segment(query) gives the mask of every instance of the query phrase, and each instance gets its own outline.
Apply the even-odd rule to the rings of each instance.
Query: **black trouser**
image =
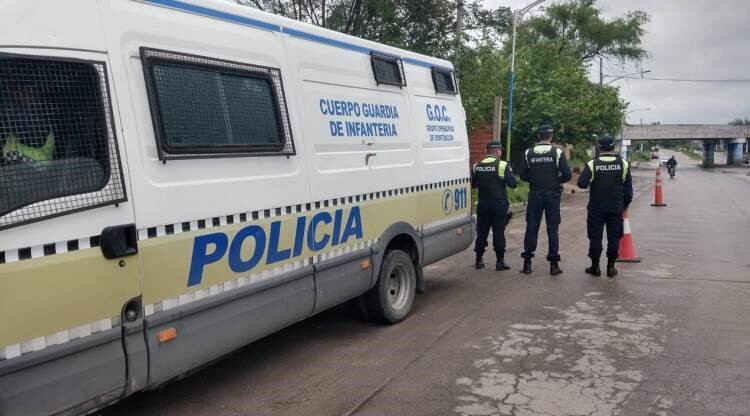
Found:
[[[475,250],[477,258],[481,258],[486,250],[489,231],[492,229],[493,235],[493,248],[499,261],[503,260],[505,251],[506,243],[504,234],[508,216],[509,204],[507,200],[479,200],[477,208],[477,236],[475,246]]]
[[[560,208],[560,203],[561,193],[558,191],[533,191],[528,194],[528,199],[526,215],[526,231],[524,241],[524,252],[521,257],[528,259],[533,258],[537,247],[537,240],[543,214],[545,219],[548,237],[548,250],[547,261],[560,261],[559,250],[559,240],[558,229],[561,221]]]
[[[603,248],[602,245],[603,232],[606,224],[607,236],[607,257],[614,260],[618,258],[619,243],[623,233],[623,213],[620,211],[602,211],[593,209],[589,209],[587,219],[587,234],[590,243],[589,248],[589,257],[593,259],[600,259]]]

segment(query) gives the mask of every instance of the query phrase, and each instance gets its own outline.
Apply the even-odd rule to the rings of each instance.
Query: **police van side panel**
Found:
[[[441,196],[441,212],[426,220],[420,230],[424,248],[423,265],[429,264],[461,251],[471,244],[473,237],[473,226],[471,218],[467,211],[471,196],[467,169],[469,157],[465,117],[454,72],[448,67],[438,65],[430,69],[423,65],[409,65],[409,86],[413,112],[415,137],[419,147],[421,183],[447,183],[456,185],[439,188]]]
[[[421,182],[418,146],[408,89],[374,83],[372,56],[335,42],[365,42],[241,7],[212,2],[195,3],[256,19],[248,27],[140,3],[113,1],[107,27],[117,27],[117,21],[128,21],[110,47],[119,50],[126,70],[140,146],[127,154],[142,167],[132,178],[138,223],[146,335],[149,351],[149,384],[159,383],[301,319],[364,293],[376,283],[381,260],[394,241],[403,242],[405,236],[414,237],[406,251],[413,256],[416,267],[424,259],[419,234],[425,225],[459,221],[460,232],[454,227],[435,234],[450,235],[454,252],[466,247],[472,237],[466,204],[445,209],[445,194],[467,189],[466,163],[453,161],[453,172],[444,167],[428,183]],[[198,86],[194,80],[188,88],[167,78],[180,75],[174,67],[229,75],[222,82],[263,73],[271,76],[272,97],[247,96],[259,104],[251,111],[264,111],[272,101],[279,124],[281,148],[236,158],[189,157],[184,159],[158,153],[169,135],[167,118],[189,111],[181,106]],[[331,134],[331,114],[324,114],[322,99],[359,103],[362,117],[357,138]],[[211,83],[201,95],[220,95],[214,108],[232,105]],[[224,110],[215,115],[234,127],[235,119]],[[337,62],[326,77],[320,62]],[[169,109],[169,94],[176,94],[176,107]],[[177,337],[162,343],[160,338],[171,331]],[[152,206],[174,206],[175,210],[154,210]],[[161,72],[160,65],[171,67],[169,73]],[[331,38],[334,42],[320,42],[321,37]],[[260,20],[266,27],[251,26]],[[253,120],[255,127],[264,120]]]
[[[313,43],[296,32],[285,39],[291,72],[296,78],[294,88],[298,114],[304,122],[303,135],[307,145],[310,164],[309,178],[314,200],[331,201],[348,208],[356,206],[361,212],[363,221],[362,239],[350,241],[340,245],[331,253],[325,253],[316,264],[316,285],[317,293],[315,313],[366,292],[374,283],[378,273],[372,274],[373,267],[363,268],[357,263],[371,258],[372,248],[385,227],[392,225],[393,221],[387,214],[397,197],[394,191],[417,183],[419,174],[409,116],[407,91],[397,86],[377,84],[373,75],[371,56],[318,42]],[[416,214],[416,209],[403,203],[396,213],[405,221]],[[405,231],[413,233],[413,248],[418,246],[413,225],[404,225]],[[343,254],[351,260],[343,263],[339,261]]]
[[[102,37],[102,22],[92,1],[30,3],[24,2],[3,2],[2,13],[5,18],[0,33],[3,45],[27,45],[14,47],[0,46],[0,88],[3,105],[0,139],[4,160],[0,167],[0,415],[40,415],[72,408],[84,411],[122,396],[126,388],[127,364],[122,338],[126,310],[137,310],[140,291],[139,263],[133,238],[134,209],[120,116],[121,110],[113,84],[114,69]],[[27,145],[42,149],[23,157]],[[67,15],[76,9],[76,23],[71,25]]]
[[[413,254],[418,265],[428,264],[465,249],[472,237],[471,221],[467,211],[468,179],[468,153],[463,111],[458,94],[437,94],[432,78],[433,65],[451,72],[450,63],[429,58],[403,57],[394,63],[394,72],[402,72],[402,83],[390,79],[378,80],[373,67],[389,63],[390,58],[404,52],[359,40],[366,47],[331,45],[336,42],[346,42],[352,39],[337,33],[326,33],[327,40],[315,39],[320,46],[311,43],[310,37],[292,32],[286,39],[290,68],[298,78],[298,104],[311,157],[310,178],[313,197],[325,199],[339,195],[355,195],[355,202],[362,198],[361,210],[370,209],[365,225],[365,234],[374,235],[373,243],[375,271],[371,285],[375,284],[382,257],[395,237],[416,245]],[[452,132],[438,138],[435,130]]]
[[[306,143],[299,133],[287,86],[290,81],[280,32],[243,26],[142,3],[116,1],[104,12],[110,29],[108,39],[123,69],[122,86],[127,90],[134,129],[133,146],[128,148],[128,157],[140,167],[132,175],[138,229],[143,283],[144,324],[149,353],[148,385],[162,382],[312,314],[316,297],[311,256],[304,234],[314,217],[306,171]],[[207,110],[222,133],[216,140],[228,140],[226,149],[191,149],[187,157],[179,152],[182,145],[203,140],[178,127],[204,117]],[[274,138],[282,145],[276,148],[247,149],[240,156],[231,153],[235,132]],[[248,102],[257,107],[231,108]],[[192,125],[195,131],[205,131],[205,125]],[[245,121],[248,113],[263,117]],[[169,333],[176,335],[175,339],[162,340]]]

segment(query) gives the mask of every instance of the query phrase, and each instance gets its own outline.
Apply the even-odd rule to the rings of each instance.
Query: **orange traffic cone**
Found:
[[[634,263],[641,262],[641,260],[637,255],[632,236],[628,212],[627,210],[623,212],[623,234],[620,240],[618,257],[617,262],[629,262]]]
[[[656,171],[656,175],[655,198],[655,202],[650,206],[661,207],[668,206],[663,201],[662,182],[660,165]]]

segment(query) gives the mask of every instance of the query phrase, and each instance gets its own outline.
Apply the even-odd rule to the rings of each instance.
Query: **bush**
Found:
[[[528,201],[529,185],[527,182],[523,182],[517,178],[518,184],[517,189],[508,189],[508,200],[511,205]],[[472,193],[472,203],[474,207],[478,197],[478,190],[473,188]]]
[[[631,161],[649,162],[651,159],[650,153],[645,151],[633,151],[631,155]]]
[[[570,159],[568,163],[573,173],[581,173],[584,166],[591,158],[589,152],[585,146],[574,146],[570,151]]]
[[[520,203],[528,201],[529,185],[527,182],[523,182],[519,180],[518,183],[518,187],[515,189],[508,189],[508,197],[510,204]]]

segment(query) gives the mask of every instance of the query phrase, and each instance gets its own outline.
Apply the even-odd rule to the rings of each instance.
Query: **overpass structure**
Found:
[[[622,147],[626,150],[632,141],[655,140],[663,141],[668,140],[694,140],[703,142],[704,160],[704,166],[709,167],[714,166],[714,153],[718,142],[724,142],[727,146],[727,164],[734,164],[741,163],[750,133],[750,126],[721,125],[717,124],[660,124],[656,125],[624,125],[622,133]]]

